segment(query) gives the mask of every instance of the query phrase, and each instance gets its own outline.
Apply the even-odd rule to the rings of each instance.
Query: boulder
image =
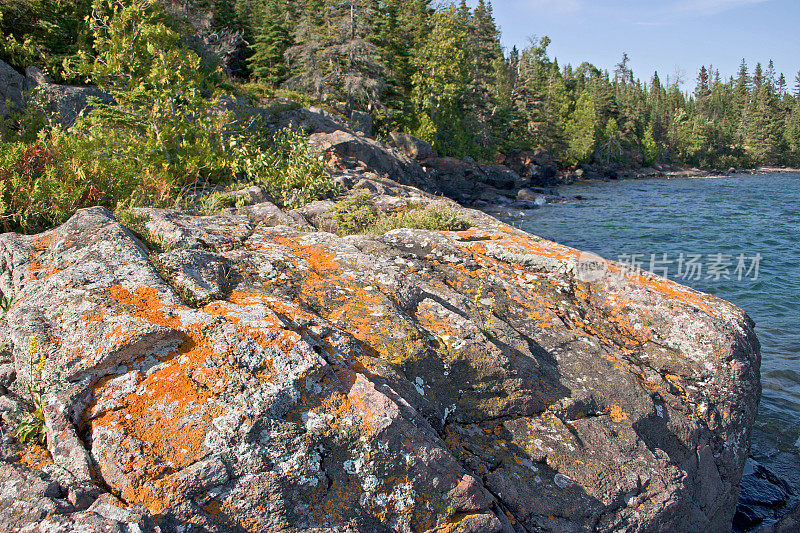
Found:
[[[135,523],[140,530],[371,531],[729,531],[760,393],[758,345],[751,320],[736,306],[651,275],[531,236],[484,214],[447,204],[473,225],[460,233],[398,229],[381,236],[345,237],[286,226],[257,225],[244,215],[198,217],[160,210],[141,210],[144,242],[159,243],[150,250],[103,208],[83,209],[62,226],[39,235],[0,234],[0,290],[18,298],[0,324],[0,341],[13,351],[18,393],[32,383],[48,383],[46,418],[52,466],[0,465],[0,529],[35,529],[43,519],[49,529],[129,530]],[[31,354],[45,354],[42,365],[31,367]],[[315,206],[322,215],[334,206],[329,201]]]
[[[393,152],[377,141],[361,136],[345,130],[337,130],[330,133],[313,133],[309,138],[312,149],[323,155],[329,168],[336,170],[367,170],[385,176],[398,183],[417,187],[430,192],[437,190],[436,185],[425,172],[416,162]]]
[[[53,84],[52,80],[36,66],[28,66],[25,71],[26,74],[27,86],[29,89],[43,84]]]
[[[409,158],[420,161],[433,157],[435,157],[435,152],[430,144],[422,140],[405,133],[397,132],[390,132],[388,144]]]
[[[758,530],[758,533],[795,533],[800,530],[800,503],[798,503],[790,513],[774,524],[762,528]]]
[[[502,190],[509,190],[521,187],[524,182],[520,176],[515,172],[507,167],[502,165],[478,165],[484,176],[483,182],[490,186]]]
[[[350,121],[353,126],[353,130],[367,137],[374,137],[374,128],[372,115],[366,112],[355,110],[351,112]]]
[[[517,201],[531,202],[536,204],[540,207],[547,203],[547,199],[545,195],[537,193],[529,189],[520,189],[517,194]]]
[[[33,87],[29,96],[30,104],[36,106],[64,127],[71,127],[80,115],[88,114],[92,109],[88,101],[90,97],[98,98],[105,104],[113,104],[113,99],[106,93],[95,86],[70,86],[47,83],[41,80]]]
[[[24,93],[26,89],[26,79],[12,67],[0,59],[0,118],[6,118],[11,111],[21,111],[25,106]]]
[[[527,180],[529,185],[552,185],[558,183],[558,164],[547,150],[538,149],[533,151],[519,150],[512,150],[506,158],[504,164],[523,178]]]
[[[426,159],[422,162],[423,167],[430,173],[438,188],[448,197],[463,202],[479,197],[486,188],[484,174],[478,167],[463,160],[450,157],[434,157]]]
[[[746,464],[740,485],[741,493],[736,514],[734,518],[734,525],[741,531],[749,530],[765,521],[773,518],[776,510],[786,506],[791,498],[792,491],[788,484],[782,480],[766,467],[751,458]]]

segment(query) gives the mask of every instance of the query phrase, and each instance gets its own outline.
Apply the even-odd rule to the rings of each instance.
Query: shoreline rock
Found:
[[[431,530],[449,523],[463,531],[583,530],[726,531],[730,526],[760,392],[758,343],[750,319],[735,306],[643,272],[626,273],[622,267],[524,233],[487,215],[450,204],[474,225],[462,232],[396,230],[379,237],[345,237],[257,219],[261,208],[203,217],[143,209],[145,237],[161,241],[163,252],[153,252],[102,208],[83,209],[62,226],[38,236],[0,235],[0,290],[18,297],[0,324],[0,341],[10,346],[17,375],[11,390],[21,394],[32,379],[47,383],[46,416],[50,459],[32,469],[17,459],[3,464],[6,482],[0,493],[0,525],[12,529],[20,525],[110,528],[127,521],[167,531],[202,529],[377,531]],[[30,366],[31,345],[46,356],[40,369]],[[402,200],[410,188],[399,186],[383,202]],[[441,202],[419,192],[416,201]],[[37,515],[35,509],[51,509],[50,516]]]
[[[333,202],[320,202],[286,214],[268,201],[206,218],[168,210],[142,209],[143,234],[136,236],[101,208],[82,210],[62,226],[37,236],[0,235],[0,292],[18,297],[0,324],[2,387],[0,527],[124,529],[135,523],[141,530],[257,530],[406,531],[453,527],[466,532],[544,530],[729,531],[760,393],[758,342],[747,314],[726,302],[519,231],[485,214],[433,196],[443,194],[485,210],[526,210],[559,201],[557,163],[544,151],[511,153],[490,166],[438,156],[418,138],[397,135],[390,149],[320,109],[294,109],[279,101],[273,113],[230,100],[237,113],[262,113],[273,128],[302,127],[343,188],[369,191],[380,204],[445,203],[473,223],[463,232],[396,230],[379,237],[336,237],[325,225]],[[44,405],[49,451],[20,448],[10,436],[31,382],[47,384]],[[263,190],[241,192],[258,203]],[[29,77],[47,86],[47,80],[32,71]],[[664,167],[641,172],[682,172]],[[149,250],[140,238],[161,245]]]

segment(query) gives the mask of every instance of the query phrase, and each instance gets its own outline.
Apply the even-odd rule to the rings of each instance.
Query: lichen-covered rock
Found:
[[[76,527],[92,517],[99,532],[128,520],[165,531],[620,531],[726,531],[730,526],[760,391],[758,344],[749,319],[735,306],[642,272],[634,272],[526,234],[478,212],[461,211],[475,225],[465,232],[395,230],[381,237],[346,237],[284,225],[256,224],[245,213],[200,217],[156,210],[141,210],[146,240],[161,244],[151,251],[102,208],[82,210],[61,227],[38,236],[0,235],[0,290],[18,297],[0,326],[0,340],[12,347],[19,392],[29,383],[45,383],[48,442],[58,489],[36,489],[54,510],[47,520]],[[42,518],[19,518],[7,503],[0,503],[0,528]],[[104,490],[101,496],[78,497],[93,483]]]

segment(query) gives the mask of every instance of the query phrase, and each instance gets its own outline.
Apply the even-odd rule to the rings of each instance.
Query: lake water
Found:
[[[529,212],[524,218],[507,221],[531,233],[611,259],[637,265],[685,284],[732,302],[745,309],[757,324],[757,333],[762,345],[762,373],[763,395],[753,437],[755,457],[782,477],[798,477],[791,464],[799,465],[800,443],[800,175],[772,174],[706,178],[636,180],[579,184],[561,187],[558,192],[566,198],[583,197]],[[788,479],[791,486],[800,479]]]

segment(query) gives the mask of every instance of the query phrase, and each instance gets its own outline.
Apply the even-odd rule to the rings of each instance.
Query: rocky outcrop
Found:
[[[206,218],[161,210],[140,210],[136,236],[101,208],[82,210],[61,227],[37,236],[0,235],[0,292],[17,297],[0,324],[0,344],[7,345],[16,372],[8,399],[25,392],[29,384],[43,385],[48,452],[32,459],[30,451],[7,449],[0,489],[0,529],[52,530],[56,529],[196,531],[724,531],[729,530],[760,393],[758,345],[750,319],[735,306],[643,272],[634,271],[524,233],[476,211],[460,210],[473,228],[456,233],[399,229],[377,237],[336,237],[265,204]],[[398,187],[380,201],[402,204],[409,188]],[[413,202],[437,202],[418,191]],[[2,431],[9,432],[9,410]]]
[[[91,110],[88,104],[89,98],[95,97],[106,103],[112,103],[110,96],[94,86],[70,86],[54,84],[42,71],[35,67],[29,66],[24,77],[6,63],[0,61],[0,117],[7,117],[11,111],[22,111],[28,106],[32,106],[44,113],[63,127],[71,127],[80,114]]]
[[[389,135],[389,144],[406,156],[419,161],[431,158],[436,156],[435,152],[430,144],[411,135],[400,132],[391,132]]]
[[[21,111],[25,106],[24,93],[26,89],[26,78],[19,73],[4,61],[0,60],[0,118],[4,118],[12,111]]]
[[[800,504],[799,502],[791,512],[776,523],[770,526],[759,529],[759,533],[792,533],[800,530]]]
[[[43,111],[57,123],[64,127],[71,127],[80,115],[90,113],[92,108],[89,104],[89,98],[97,98],[107,105],[113,102],[110,96],[95,86],[71,86],[48,83],[39,83],[30,89],[29,97],[32,103]]]
[[[558,183],[557,175],[558,165],[549,152],[542,149],[538,149],[534,151],[524,150],[513,150],[506,156],[502,158],[502,163],[509,168],[524,178],[528,178],[530,185],[539,186],[544,186],[553,185]]]
[[[374,137],[374,126],[373,119],[370,113],[356,110],[353,110],[350,115],[350,123],[352,124],[355,131],[367,137]]]
[[[400,183],[420,188],[435,193],[439,188],[437,182],[430,176],[415,162],[388,149],[379,142],[344,129],[340,129],[329,133],[312,133],[309,138],[312,148],[325,156],[327,165],[331,170],[346,170],[369,171],[388,178]]]

